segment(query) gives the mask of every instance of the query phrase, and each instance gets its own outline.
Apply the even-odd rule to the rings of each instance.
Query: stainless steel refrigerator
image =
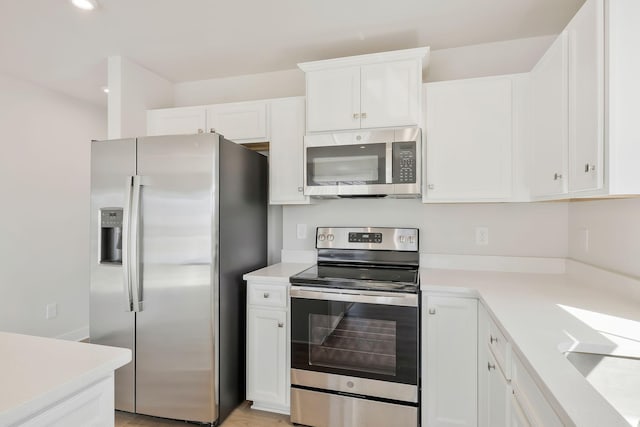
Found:
[[[267,162],[265,157],[213,133],[187,136],[167,136],[91,142],[91,267],[90,338],[93,343],[129,348],[134,352],[133,361],[115,372],[115,409],[161,417],[215,424],[221,422],[244,398],[245,290],[241,275],[267,264]]]

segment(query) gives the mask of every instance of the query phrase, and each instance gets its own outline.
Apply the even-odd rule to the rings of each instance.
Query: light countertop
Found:
[[[113,371],[131,361],[131,351],[127,349],[109,347],[69,341],[15,334],[0,332],[0,425],[9,425],[43,409],[98,380],[107,376]]]
[[[565,274],[560,275],[421,269],[421,291],[473,296],[480,298],[505,331],[515,353],[535,374],[539,386],[567,425],[609,427],[629,425],[587,381],[564,356],[562,352],[568,349],[640,357],[640,302],[600,289],[586,286]]]
[[[289,284],[289,277],[298,273],[312,266],[314,264],[302,263],[277,263],[246,274],[243,277],[244,280],[255,280],[270,283],[280,283]]]

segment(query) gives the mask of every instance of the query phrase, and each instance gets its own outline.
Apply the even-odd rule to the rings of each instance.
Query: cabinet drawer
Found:
[[[287,298],[288,286],[284,285],[272,285],[256,284],[248,283],[248,301],[250,305],[270,307],[277,307],[286,308],[287,304]]]
[[[511,350],[510,345],[503,334],[494,321],[490,317],[488,328],[488,335],[485,339],[487,344],[495,357],[498,364],[504,375],[507,380],[511,380]]]

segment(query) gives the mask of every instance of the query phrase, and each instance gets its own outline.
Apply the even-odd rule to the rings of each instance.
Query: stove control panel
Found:
[[[316,234],[316,248],[321,249],[360,249],[375,250],[398,251],[410,251],[417,252],[419,243],[418,234],[418,229],[412,228],[363,227],[318,227]]]
[[[348,235],[348,241],[352,243],[382,243],[382,233],[371,233],[353,232],[349,232]]]

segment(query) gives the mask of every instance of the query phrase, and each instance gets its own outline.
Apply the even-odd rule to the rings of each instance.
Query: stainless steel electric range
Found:
[[[336,227],[316,229],[317,265],[291,277],[291,422],[298,424],[319,427],[334,427],[417,426],[419,418],[419,273],[418,230],[405,228]]]

